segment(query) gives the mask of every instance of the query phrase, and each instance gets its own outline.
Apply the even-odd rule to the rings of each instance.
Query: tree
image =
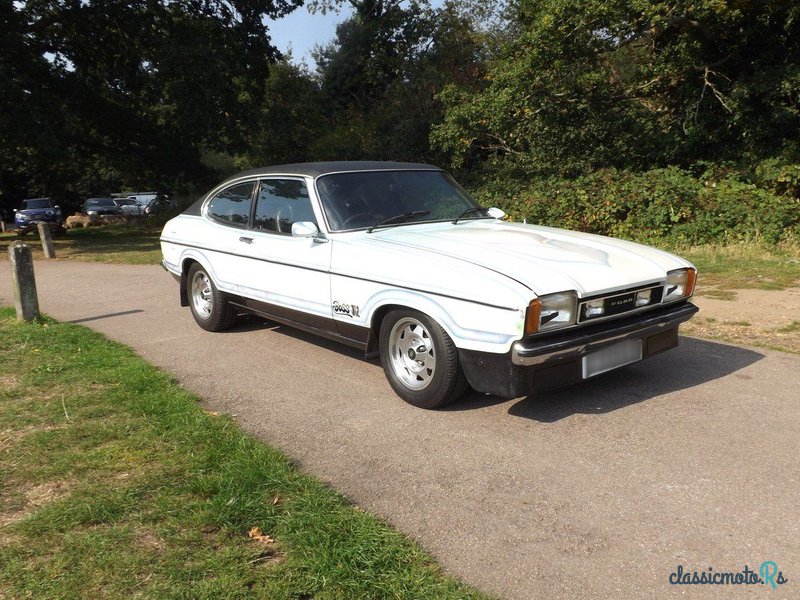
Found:
[[[456,166],[496,160],[528,171],[573,174],[604,166],[643,168],[671,163],[687,164],[703,159],[738,159],[743,155],[757,156],[791,150],[800,128],[800,70],[800,5],[788,2],[652,2],[641,0],[518,0],[514,17],[517,34],[488,65],[486,79],[474,86],[449,85],[439,97],[446,106],[444,120],[433,130],[432,141],[449,155]]]
[[[82,2],[63,0],[32,0],[17,4],[3,0],[4,49],[0,61],[4,81],[13,82],[0,94],[0,114],[11,115],[0,122],[0,136],[13,142],[5,149],[0,170],[4,188],[11,185],[28,192],[53,194],[106,193],[121,186],[182,187],[201,185],[214,176],[201,162],[205,151],[239,152],[247,145],[250,120],[262,103],[269,64],[279,56],[268,36],[266,21],[292,11],[301,0],[217,0],[206,2],[190,0],[93,0]]]
[[[251,123],[250,136],[246,151],[237,157],[234,164],[240,169],[275,164],[309,161],[311,148],[327,126],[328,113],[318,82],[308,71],[306,67],[293,64],[288,60],[281,60],[273,65],[267,78],[261,107]]]
[[[468,21],[450,6],[432,10],[426,3],[379,0],[353,1],[354,15],[338,27],[335,41],[316,52],[321,88],[326,101],[333,109],[333,117],[312,149],[312,156],[320,158],[366,158],[416,161],[434,159],[428,140],[431,126],[440,117],[441,111],[436,96],[446,82],[473,77],[477,51]]]

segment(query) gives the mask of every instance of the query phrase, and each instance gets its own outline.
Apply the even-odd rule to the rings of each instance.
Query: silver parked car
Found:
[[[123,210],[124,215],[140,216],[144,214],[144,209],[142,205],[135,200],[126,198],[124,199],[114,199],[114,204]]]

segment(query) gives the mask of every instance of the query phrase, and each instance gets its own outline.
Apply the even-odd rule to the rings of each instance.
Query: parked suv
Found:
[[[21,207],[15,211],[15,223],[19,234],[24,235],[36,229],[38,222],[45,222],[49,224],[53,233],[59,234],[64,232],[62,224],[62,214],[59,206],[55,205],[50,198],[23,199]]]

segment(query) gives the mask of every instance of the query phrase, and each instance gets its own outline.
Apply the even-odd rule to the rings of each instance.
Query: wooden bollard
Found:
[[[35,281],[31,248],[20,241],[17,241],[8,248],[11,269],[17,319],[25,321],[31,321],[39,316],[39,310],[38,299]]]
[[[6,233],[6,223],[1,218],[0,220],[0,232],[5,233]]]
[[[49,223],[39,222],[37,225],[41,241],[44,254],[46,258],[55,258],[56,256],[53,242],[51,229]]]

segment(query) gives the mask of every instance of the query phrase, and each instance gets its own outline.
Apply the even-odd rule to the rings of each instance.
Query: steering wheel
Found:
[[[341,226],[342,229],[348,229],[351,224],[361,218],[368,217],[372,216],[367,212],[363,211],[351,215],[342,221]]]

